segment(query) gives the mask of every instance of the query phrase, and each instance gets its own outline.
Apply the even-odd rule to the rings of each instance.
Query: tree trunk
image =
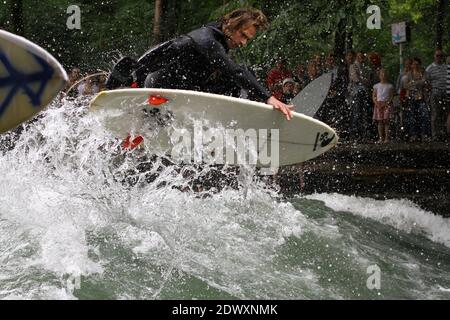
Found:
[[[444,20],[445,16],[446,4],[447,0],[438,0],[437,4],[436,19],[436,49],[440,49],[442,50],[443,39],[444,27]]]
[[[24,28],[23,9],[23,5],[22,0],[15,0],[12,2],[11,9],[11,16],[13,32],[14,33],[18,35],[24,36]]]
[[[346,51],[352,50],[353,48],[353,32],[351,30],[347,30],[346,35]]]
[[[180,18],[180,14],[183,15],[183,12],[180,13],[181,9],[181,2],[178,0],[165,0],[162,7],[161,34],[161,41],[165,41],[173,37],[179,33],[178,27],[179,27],[178,22]]]
[[[161,30],[162,10],[163,4],[163,0],[155,0],[155,8],[153,26],[153,33],[154,43],[157,44],[161,42],[162,38]]]
[[[346,36],[346,29],[345,27],[346,23],[344,19],[341,19],[335,31],[334,40],[334,51],[335,59],[339,64],[343,64],[345,63],[344,58],[345,54]]]

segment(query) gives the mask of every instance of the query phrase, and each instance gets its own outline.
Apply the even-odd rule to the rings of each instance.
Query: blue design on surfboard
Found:
[[[41,99],[46,86],[48,82],[52,77],[54,73],[53,67],[40,57],[32,53],[31,53],[34,58],[42,68],[40,71],[32,73],[26,74],[14,68],[12,64],[4,53],[0,51],[0,61],[10,75],[4,78],[0,78],[0,88],[11,86],[11,89],[4,100],[0,105],[0,117],[1,117],[11,102],[16,93],[21,89],[27,94],[31,101],[31,104],[35,107],[39,107],[41,104]],[[41,83],[37,92],[33,92],[29,84],[39,81]]]

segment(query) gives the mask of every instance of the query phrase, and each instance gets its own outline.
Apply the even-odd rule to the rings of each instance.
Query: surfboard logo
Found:
[[[327,146],[334,140],[335,136],[335,134],[333,134],[330,138],[329,135],[331,135],[327,132],[323,133],[318,132],[316,135],[315,143],[314,146],[313,151],[316,151],[319,146],[322,148],[326,147]]]
[[[15,68],[14,67],[6,55],[0,50],[0,61],[3,65],[8,75],[5,77],[0,78],[0,88],[6,88],[10,87],[10,89],[4,100],[0,104],[0,115],[1,117],[11,103],[14,97],[20,89],[29,97],[32,106],[36,108],[40,106],[42,97],[47,84],[53,76],[54,72],[53,68],[42,58],[32,53],[30,53],[42,68],[41,70],[36,72],[27,74],[20,71]],[[38,90],[35,93],[30,85],[39,82]]]

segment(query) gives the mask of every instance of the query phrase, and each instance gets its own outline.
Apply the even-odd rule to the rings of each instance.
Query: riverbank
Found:
[[[320,156],[303,164],[304,180],[305,186],[301,191],[299,175],[293,174],[293,170],[284,170],[281,175],[280,184],[283,194],[290,195],[300,192],[307,194],[316,192],[337,193],[360,196],[368,196],[378,199],[407,198],[413,201],[425,209],[446,217],[450,217],[450,144],[430,142],[418,143],[395,143],[385,144],[372,144],[362,145],[342,144]]]

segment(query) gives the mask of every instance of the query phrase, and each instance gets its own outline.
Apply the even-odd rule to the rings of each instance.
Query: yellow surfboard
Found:
[[[45,50],[28,40],[24,38],[0,29],[0,133],[5,132],[15,127],[21,123],[31,118],[47,106],[56,96],[64,86],[68,79],[67,74],[64,69],[56,59]]]

